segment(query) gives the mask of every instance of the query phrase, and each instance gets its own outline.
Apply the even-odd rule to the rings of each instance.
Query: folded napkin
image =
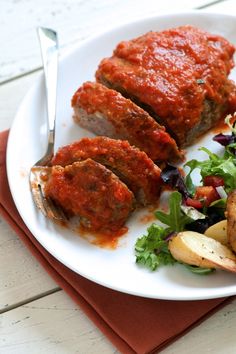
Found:
[[[126,294],[109,289],[92,282],[84,278],[66,267],[58,261],[41,246],[27,228],[23,222],[16,208],[12,199],[7,180],[5,159],[8,131],[0,133],[0,213],[14,230],[22,241],[48,273],[69,296],[80,306],[87,315],[95,324],[110,340],[118,349],[121,353],[137,353],[142,354],[147,353],[158,352],[165,346],[210,315],[229,300],[225,298],[200,301],[169,301],[149,299]]]

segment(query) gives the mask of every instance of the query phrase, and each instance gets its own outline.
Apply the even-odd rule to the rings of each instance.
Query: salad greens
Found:
[[[224,179],[225,189],[227,193],[231,191],[236,188],[236,157],[229,151],[230,145],[228,145],[227,149],[225,149],[225,154],[221,157],[213,153],[206,148],[203,147],[199,149],[207,153],[209,158],[209,159],[203,161],[191,160],[184,165],[190,167],[190,171],[186,178],[187,178],[189,186],[191,184],[190,180],[190,176],[193,171],[197,168],[199,168],[202,179],[207,176],[211,175],[218,176],[222,177]],[[232,145],[236,145],[236,144],[232,144]]]
[[[136,263],[143,265],[153,271],[163,265],[172,265],[177,262],[172,256],[168,248],[168,241],[178,232],[184,230],[187,225],[197,218],[191,218],[182,211],[182,195],[176,191],[171,194],[169,202],[169,214],[159,211],[155,212],[155,216],[164,224],[169,226],[165,228],[154,223],[147,229],[147,235],[144,235],[140,238],[138,238],[135,244],[135,249]],[[200,268],[195,266],[190,266],[186,265],[189,270],[197,274],[209,274],[213,269]],[[199,214],[199,218],[203,218],[203,215],[197,211],[196,215]]]
[[[190,196],[188,189],[183,177],[180,172],[178,168],[174,166],[167,164],[165,168],[162,170],[161,175],[162,180],[165,184],[169,185],[172,189],[176,189],[181,193],[184,198],[186,198]]]
[[[231,133],[230,135],[218,134],[212,139],[225,147],[224,152],[222,156],[212,153],[211,151],[204,147],[198,149],[205,152],[209,158],[203,161],[198,161],[194,159],[187,162],[184,166],[188,166],[190,170],[185,180],[186,185],[190,193],[193,194],[195,190],[195,187],[192,181],[191,177],[191,173],[197,168],[199,168],[202,179],[207,176],[218,176],[224,178],[224,187],[227,193],[228,193],[236,188],[236,130],[235,126],[231,124],[230,120],[233,116],[229,115],[225,118],[225,123],[230,127]]]
[[[203,268],[191,265],[185,264],[184,265],[185,267],[193,273],[200,275],[206,275],[211,273],[215,271],[215,269],[211,268]]]
[[[154,223],[147,229],[147,235],[143,236],[136,241],[135,248],[136,262],[143,265],[152,270],[156,269],[162,265],[173,264],[176,262],[170,253],[168,249],[168,242],[166,239],[168,232],[162,227]]]
[[[208,155],[208,159],[203,161],[191,160],[184,165],[190,167],[190,170],[186,177],[183,177],[178,168],[167,164],[166,168],[162,171],[161,176],[164,183],[177,191],[172,192],[169,199],[169,212],[167,213],[159,210],[154,213],[156,217],[165,227],[160,226],[154,222],[147,230],[147,234],[137,239],[135,246],[135,250],[136,262],[152,270],[156,270],[159,266],[164,265],[178,263],[172,256],[168,248],[168,242],[176,233],[186,230],[193,230],[202,233],[209,226],[224,218],[227,199],[221,195],[218,199],[208,204],[207,208],[203,203],[201,210],[195,208],[197,192],[197,189],[205,187],[195,186],[192,180],[191,175],[195,169],[199,169],[203,183],[205,178],[212,178],[220,177],[223,181],[223,186],[219,187],[223,190],[225,195],[236,188],[236,127],[230,123],[231,116],[227,116],[225,120],[231,130],[231,134],[225,135],[221,133],[216,136],[212,139],[225,147],[222,156],[214,154],[208,149],[203,147],[199,149]],[[202,268],[184,264],[188,270],[196,274],[210,274],[214,269]],[[211,185],[210,188],[214,188],[217,192],[217,186]],[[190,205],[186,202],[190,200]]]
[[[161,211],[156,211],[155,214],[156,218],[162,222],[164,224],[165,224],[169,226],[168,230],[169,232],[173,231],[178,232],[183,231],[185,228],[186,224],[191,223],[193,220],[188,216],[181,210],[182,198],[181,194],[180,193],[176,191],[171,194],[169,202],[169,214],[165,213]]]

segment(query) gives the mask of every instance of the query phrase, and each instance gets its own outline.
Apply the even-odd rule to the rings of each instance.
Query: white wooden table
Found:
[[[205,8],[211,11],[226,13],[236,13],[236,0],[217,1],[209,0],[79,0],[37,0],[0,0],[0,131],[9,128],[13,119],[18,106],[24,95],[35,80],[41,70],[41,59],[35,29],[38,25],[52,27],[58,31],[60,38],[61,50],[82,39],[87,38],[98,31],[135,18],[164,11],[197,8]],[[60,353],[64,354],[71,353],[87,354],[92,353],[117,353],[117,351],[83,313],[53,281],[35,260],[14,233],[4,221],[0,219],[0,353],[30,354],[41,353]],[[236,299],[232,304],[228,305],[163,351],[164,354],[236,353],[235,329],[236,325]]]

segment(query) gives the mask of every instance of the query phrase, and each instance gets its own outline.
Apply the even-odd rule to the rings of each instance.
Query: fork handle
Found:
[[[40,27],[38,29],[38,33],[44,70],[45,83],[46,97],[47,113],[48,123],[48,143],[47,154],[53,154],[54,152],[55,129],[56,107],[57,85],[58,59],[58,42],[57,33],[53,30],[48,28]]]

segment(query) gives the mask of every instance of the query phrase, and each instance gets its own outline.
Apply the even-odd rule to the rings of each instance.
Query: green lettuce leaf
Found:
[[[227,193],[231,191],[236,188],[236,159],[227,149],[224,156],[219,156],[213,153],[206,148],[203,147],[200,149],[208,154],[209,159],[203,161],[191,160],[184,165],[190,168],[187,178],[191,179],[189,178],[194,169],[199,168],[202,179],[207,176],[211,175],[223,177],[225,185],[225,189]]]
[[[157,224],[153,223],[147,230],[147,235],[144,235],[136,241],[135,248],[136,263],[140,264],[152,270],[156,270],[159,266],[164,265],[173,264],[176,262],[170,253],[168,249],[168,242],[164,239],[167,235],[167,230]]]
[[[170,195],[169,204],[169,213],[165,213],[161,211],[156,211],[155,214],[156,218],[166,225],[169,226],[169,231],[179,232],[184,230],[185,229],[185,225],[194,221],[181,210],[182,198],[181,194],[179,192],[175,191]]]
[[[197,274],[198,275],[207,275],[215,271],[215,269],[213,268],[203,268],[196,266],[185,264],[183,264],[187,269],[193,273]]]

